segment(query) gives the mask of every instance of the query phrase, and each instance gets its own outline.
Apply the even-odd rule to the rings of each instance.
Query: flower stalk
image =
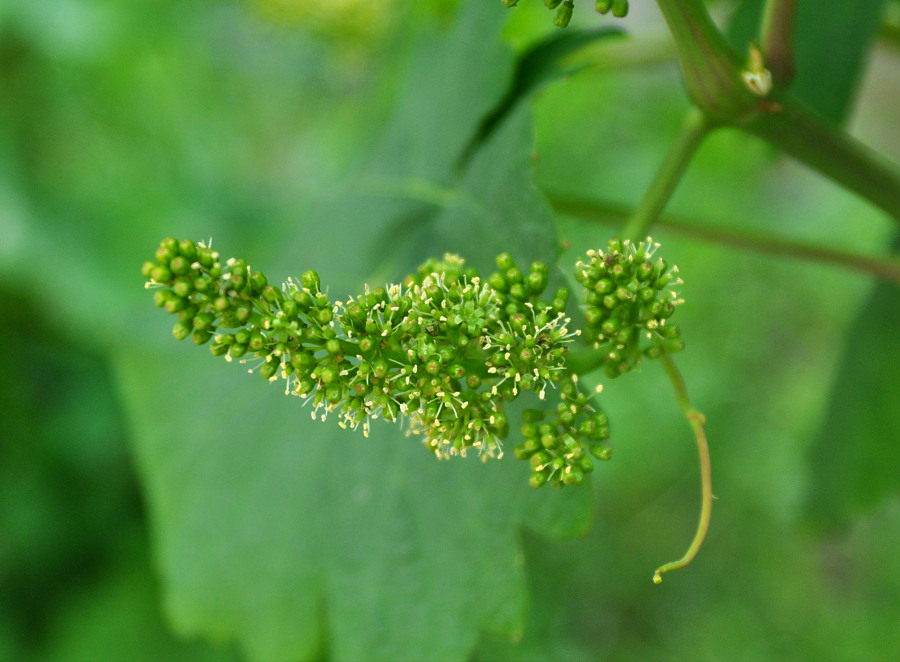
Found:
[[[647,235],[651,225],[657,220],[669,200],[696,152],[714,127],[707,115],[694,107],[688,113],[677,138],[638,206],[622,230],[621,235],[637,242]]]

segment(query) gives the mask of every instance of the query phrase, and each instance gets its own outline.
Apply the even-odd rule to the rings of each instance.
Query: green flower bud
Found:
[[[338,379],[339,375],[338,371],[329,367],[325,367],[318,372],[318,377],[321,382],[326,385],[330,385]]]
[[[681,351],[685,348],[685,344],[683,340],[679,338],[673,338],[665,341],[664,346],[665,352],[668,354],[676,353]]]
[[[162,307],[166,305],[166,302],[174,296],[170,290],[165,290],[159,289],[154,294],[154,303],[156,307]]]
[[[314,294],[320,292],[320,279],[318,273],[312,270],[308,270],[302,274],[301,279],[302,286]]]
[[[258,290],[261,294],[262,298],[270,304],[276,305],[280,305],[284,299],[280,290],[272,285],[265,285]],[[265,278],[260,272],[255,272],[251,277],[251,287],[255,289],[260,283],[265,282]],[[256,285],[252,281],[257,274],[263,277],[257,280]]]
[[[680,337],[680,329],[677,325],[673,324],[667,324],[669,325],[662,326],[659,332],[664,338],[669,339],[675,339]]]
[[[551,456],[545,451],[538,451],[530,459],[531,467],[536,471],[542,471],[545,465],[549,464],[551,460]]]
[[[313,392],[316,388],[316,383],[311,377],[307,376],[300,379],[296,384],[294,389],[297,394],[304,396]]]
[[[601,329],[604,334],[608,336],[611,336],[617,332],[621,327],[621,322],[618,318],[612,317],[603,322]]]
[[[510,288],[509,292],[510,296],[521,301],[526,299],[528,295],[525,284],[520,283],[514,283]]]
[[[628,0],[612,0],[612,13],[614,17],[622,18],[626,16],[628,12],[629,8]]]
[[[379,379],[383,379],[387,375],[389,368],[388,362],[383,359],[377,359],[373,364],[373,373],[375,377]]]
[[[209,247],[197,247],[197,260],[201,266],[207,269],[212,269],[216,261],[215,260],[214,253]]]
[[[192,330],[192,324],[188,321],[178,321],[173,327],[173,336],[178,340],[182,340],[189,336]]]
[[[250,307],[246,305],[242,305],[237,307],[234,311],[234,315],[236,319],[240,324],[244,324],[249,321],[252,314],[252,311]]]
[[[562,0],[544,0],[544,2],[545,6],[549,9],[555,9],[559,5]]]
[[[554,24],[558,27],[563,28],[567,27],[571,19],[573,13],[574,5],[571,0],[565,0],[562,5],[558,8],[553,20]]]
[[[584,474],[593,472],[594,468],[594,463],[590,456],[591,455],[584,455],[578,458],[577,464]]]
[[[268,283],[265,275],[260,272],[252,272],[249,277],[249,283],[251,290],[254,294],[261,293]]]
[[[590,453],[597,459],[602,461],[606,461],[610,459],[612,454],[612,450],[609,447],[596,445],[590,448]]]
[[[612,0],[596,0],[595,7],[596,11],[601,14],[605,14],[609,12],[612,6]]]
[[[516,265],[512,257],[508,252],[504,252],[497,256],[496,263],[499,269],[503,272],[507,272],[512,269],[516,269]]]
[[[341,386],[337,385],[331,385],[326,388],[325,393],[325,398],[328,402],[332,404],[336,404],[340,402],[342,398],[343,394]]]
[[[549,472],[534,472],[530,478],[529,481],[530,486],[536,489],[544,485],[547,481],[549,476]]]
[[[176,296],[173,293],[173,296],[169,297],[164,303],[165,310],[172,314],[176,313],[184,309],[187,305],[185,300]]]
[[[199,346],[204,344],[210,340],[213,336],[212,332],[208,330],[194,329],[191,334],[192,341]]]
[[[154,282],[166,284],[172,280],[173,276],[172,272],[165,266],[160,265],[151,270],[151,278]]]
[[[234,340],[233,336],[229,335],[216,335],[210,346],[210,350],[213,356],[222,356],[227,353],[230,346]]]
[[[158,259],[160,262],[167,261],[176,256],[179,251],[178,241],[171,237],[166,237],[161,243],[158,252],[163,251],[166,257]]]
[[[643,351],[644,356],[650,359],[658,359],[663,354],[661,347],[657,345],[646,347]]]
[[[263,349],[265,345],[265,338],[259,333],[252,333],[248,342],[248,349],[252,351],[257,352]]]
[[[581,485],[584,481],[584,474],[581,469],[570,465],[566,469],[563,474],[563,482],[568,485]]]
[[[271,360],[272,361],[267,361],[260,366],[259,374],[265,379],[269,379],[275,376],[281,363],[277,361]]]
[[[197,247],[195,243],[189,239],[185,239],[178,242],[178,250],[179,254],[190,262],[196,260],[197,256]]]
[[[174,275],[181,276],[189,272],[191,268],[190,261],[179,255],[172,259],[169,264],[169,268]]]
[[[324,308],[317,311],[316,316],[315,316],[318,323],[322,325],[329,324],[327,323],[331,322],[334,316],[332,310],[329,308]]]
[[[202,293],[207,293],[212,285],[212,281],[208,278],[203,276],[201,276],[194,279],[194,287],[195,291]]]
[[[211,331],[214,327],[215,316],[211,313],[201,313],[194,316],[192,321],[194,329],[205,331]]]
[[[182,298],[187,298],[193,291],[193,284],[189,279],[183,278],[178,278],[172,286],[172,290],[175,295]]]

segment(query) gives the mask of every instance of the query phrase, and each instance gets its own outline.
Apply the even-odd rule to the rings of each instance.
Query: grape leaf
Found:
[[[440,463],[395,425],[375,424],[369,438],[338,428],[334,421],[312,421],[301,403],[255,377],[240,376],[193,347],[177,346],[151,354],[130,349],[116,356],[121,387],[133,421],[139,470],[144,480],[166,594],[167,614],[180,632],[238,641],[251,659],[314,659],[326,650],[336,660],[466,660],[481,631],[521,636],[528,600],[518,531],[523,524],[542,532],[568,535],[585,532],[590,520],[589,490],[533,491],[527,484],[527,469],[510,457],[482,464],[474,458]],[[364,278],[396,270],[406,259],[396,229],[406,223],[416,241],[406,240],[406,250],[430,248],[417,259],[446,250],[457,251],[483,270],[495,254],[508,249],[522,262],[540,258],[552,263],[554,252],[551,213],[531,185],[531,120],[527,106],[512,114],[457,179],[451,170],[482,117],[466,109],[490,109],[505,85],[473,84],[510,76],[510,58],[485,59],[483,45],[490,53],[502,12],[479,1],[466,4],[456,28],[444,42],[426,44],[394,123],[358,181],[378,182],[367,190],[330,199],[328,223],[308,224],[279,252],[301,270],[307,258],[323,264],[323,280],[339,292],[360,289]],[[452,61],[471,96],[445,92],[448,84],[434,67]],[[362,247],[381,236],[389,254]],[[431,114],[434,104],[451,106]]]
[[[897,330],[900,326],[900,290],[893,284],[881,283],[873,291],[848,334],[846,345],[833,389],[829,412],[811,452],[810,463],[814,470],[807,512],[815,522],[826,527],[840,527],[852,522],[860,511],[870,510],[892,495],[900,494],[900,447],[896,442],[895,431],[900,428],[900,371],[884,369],[885,363],[897,355]]]

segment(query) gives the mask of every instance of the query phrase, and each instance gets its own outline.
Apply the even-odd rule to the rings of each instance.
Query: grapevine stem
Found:
[[[649,228],[657,219],[673,193],[694,154],[713,126],[704,113],[693,107],[688,113],[679,135],[637,208],[622,230],[621,237],[637,242],[646,236]]]
[[[679,560],[662,565],[654,572],[653,581],[657,584],[661,582],[663,573],[682,568],[689,564],[697,554],[703,542],[709,527],[713,497],[712,493],[710,460],[705,428],[705,417],[693,407],[689,399],[684,379],[671,357],[663,352],[661,359],[664,368],[674,388],[677,399],[685,415],[695,434],[698,448],[701,478],[702,497],[699,523],[694,538],[686,552]]]
[[[765,66],[771,71],[775,84],[779,88],[784,88],[794,79],[795,67],[793,48],[794,28],[796,20],[797,6],[796,0],[767,0],[764,11],[761,28],[761,44],[765,60]]]
[[[698,224],[694,221],[665,214],[657,220],[657,225],[683,236],[706,242],[806,260],[825,265],[843,267],[860,271],[884,280],[900,282],[900,258],[892,256],[872,256],[835,248],[816,245],[757,232],[753,233]],[[547,192],[548,200],[555,211],[592,223],[617,225],[629,216],[629,210],[612,202],[575,199]]]

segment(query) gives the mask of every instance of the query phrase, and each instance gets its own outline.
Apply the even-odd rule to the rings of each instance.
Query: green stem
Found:
[[[765,59],[765,64],[771,73],[776,88],[783,89],[793,80],[795,72],[793,45],[794,28],[796,15],[796,0],[768,0],[763,15],[761,29],[761,46]]]
[[[720,121],[731,122],[755,110],[759,100],[745,85],[742,78],[743,57],[734,50],[713,22],[702,0],[656,0],[666,21],[677,48],[680,65],[688,93],[693,102],[709,117]]]
[[[702,0],[657,0],[675,42],[687,90],[692,100],[707,116],[710,122],[733,126],[756,134],[795,158],[880,207],[896,219],[900,221],[900,173],[894,165],[791,99],[767,98],[758,91],[753,92],[745,80],[745,64],[742,57],[732,49],[710,18]],[[762,26],[763,50],[771,62],[765,62],[778,86],[788,80],[793,57],[791,42],[796,9],[794,0],[769,0]],[[814,72],[815,76],[827,76],[827,72]]]
[[[713,127],[703,112],[691,108],[675,142],[639,205],[621,232],[621,237],[637,242],[645,237],[649,228],[657,219],[673,193],[676,186],[703,140],[709,133]]]
[[[685,236],[716,244],[744,248],[774,255],[780,255],[807,260],[825,265],[849,268],[889,281],[900,282],[900,259],[890,256],[878,257],[790,240],[759,233],[737,232],[733,230],[699,226],[692,222],[667,215],[657,219],[657,225]],[[565,198],[548,193],[549,202],[556,212],[592,222],[616,225],[629,216],[628,210],[611,203],[602,203]]]
[[[682,568],[689,564],[697,554],[703,542],[709,527],[712,505],[711,471],[709,453],[705,430],[705,417],[693,407],[688,396],[684,379],[671,357],[663,353],[660,359],[675,390],[676,397],[696,437],[700,465],[702,498],[701,509],[697,531],[688,549],[679,560],[662,565],[654,572],[653,581],[657,584],[661,582],[663,573]]]
[[[766,140],[790,155],[868,200],[900,222],[900,172],[897,167],[844,132],[831,126],[824,120],[817,118],[810,109],[801,108],[795,101],[785,100],[779,106],[776,112],[760,113],[743,125],[745,129]]]

